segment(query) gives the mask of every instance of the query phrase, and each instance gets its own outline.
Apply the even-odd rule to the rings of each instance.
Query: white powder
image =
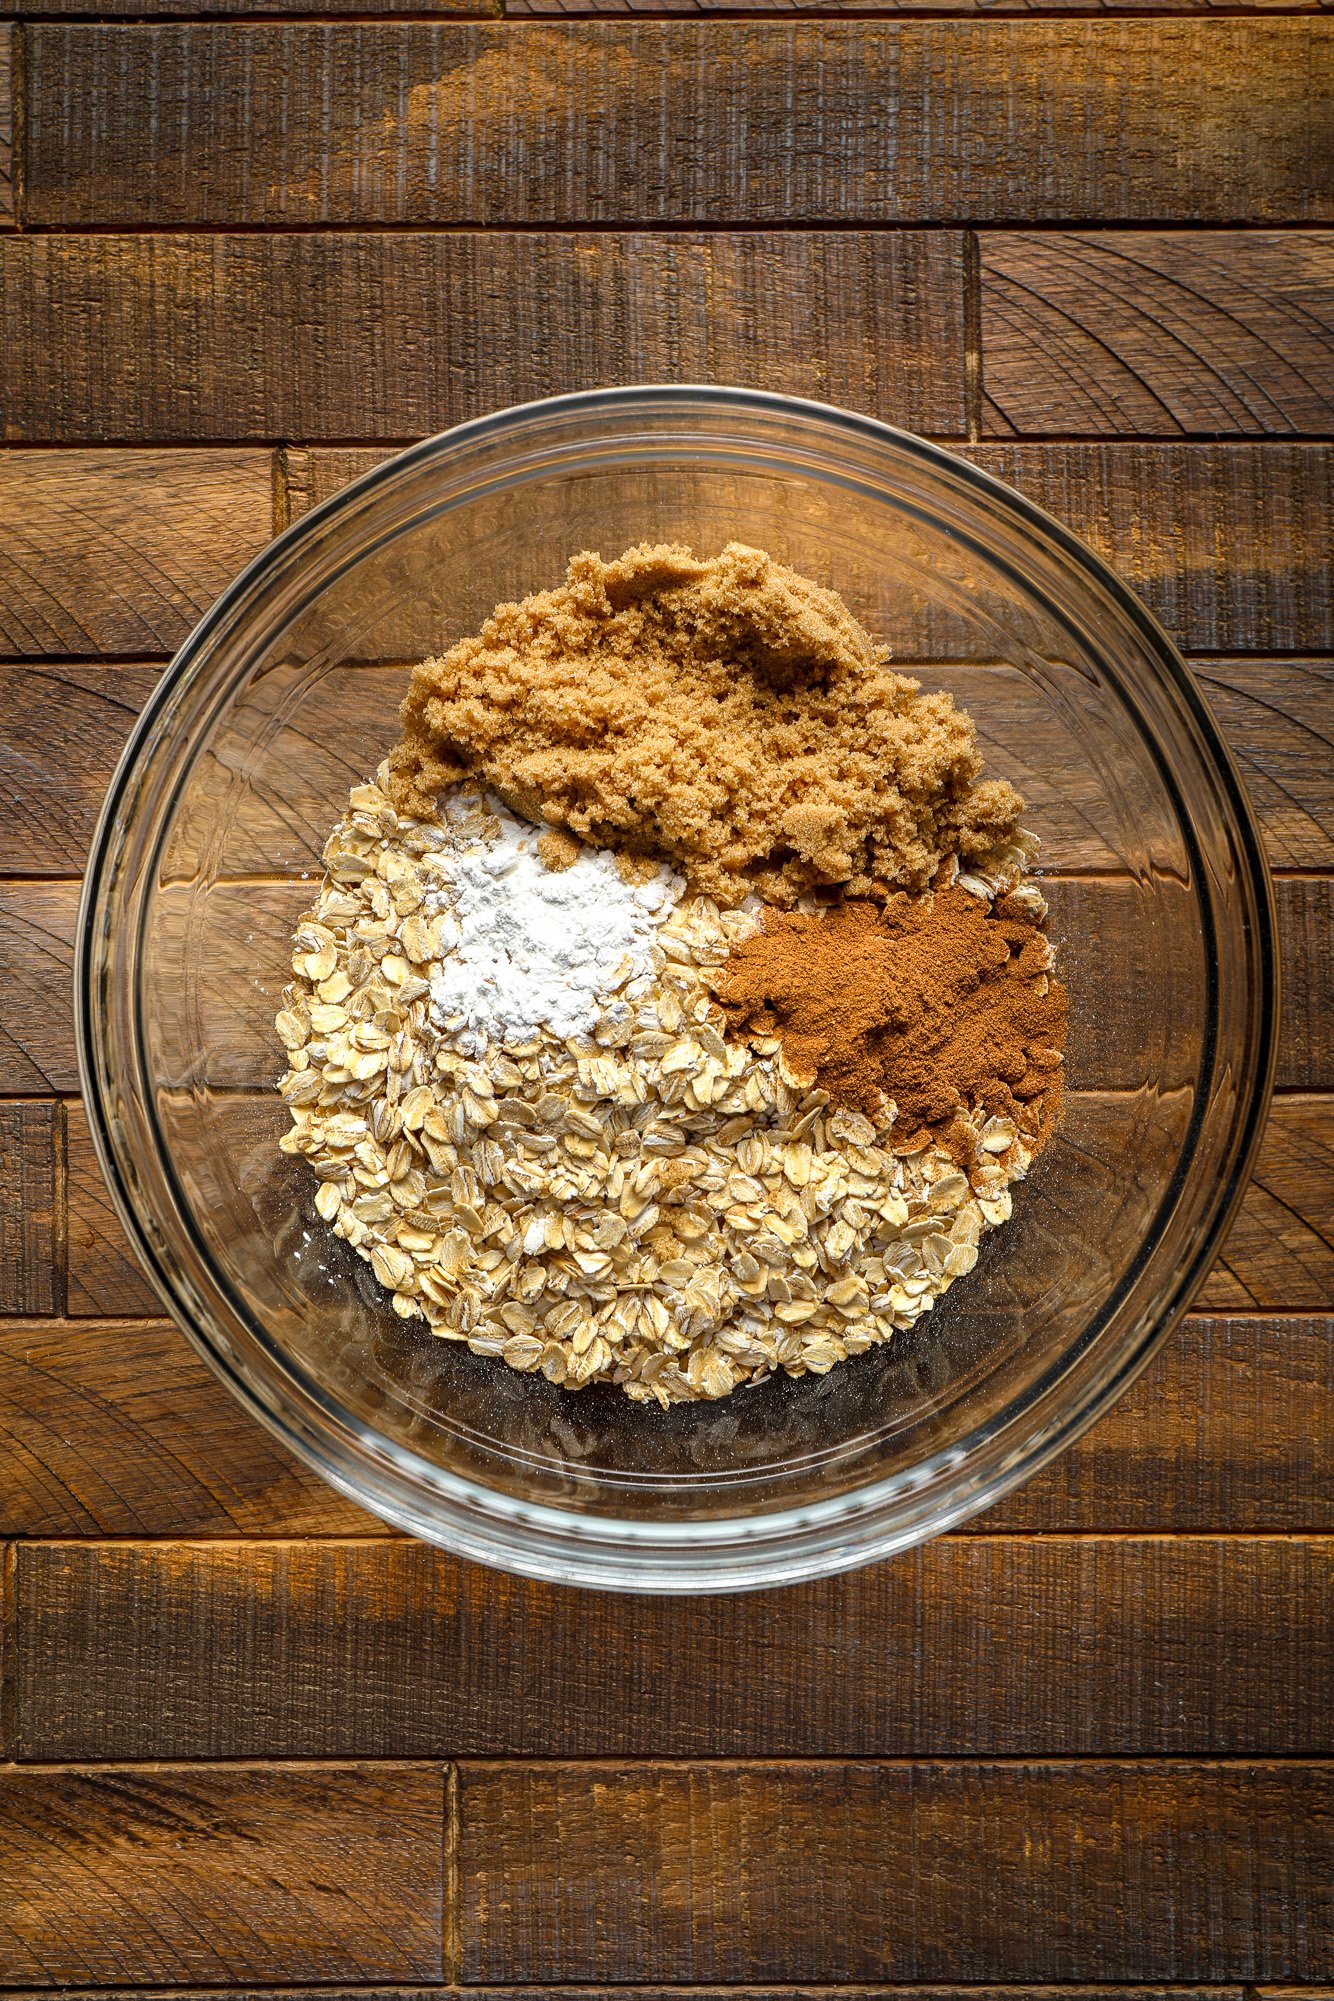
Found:
[[[608,852],[584,849],[570,868],[553,873],[537,854],[540,829],[517,819],[493,796],[484,802],[499,822],[499,834],[477,834],[476,799],[457,795],[445,805],[445,816],[456,832],[459,845],[442,853],[438,863],[450,886],[426,898],[430,913],[446,912],[441,928],[441,959],[431,973],[432,1011],[436,1021],[457,1031],[467,1054],[480,1055],[488,1041],[531,1039],[540,1025],[563,1037],[593,1029],[606,997],[649,970],[649,953],[659,924],[681,897],[682,880],[663,866],[644,884],[627,884]]]

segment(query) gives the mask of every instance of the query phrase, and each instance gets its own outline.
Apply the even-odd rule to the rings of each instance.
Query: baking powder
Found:
[[[541,829],[516,818],[495,796],[484,802],[499,824],[499,833],[476,832],[476,798],[456,797],[443,808],[460,844],[441,855],[449,885],[427,896],[430,914],[441,913],[441,958],[431,973],[432,1011],[437,1022],[452,1029],[469,1055],[480,1055],[488,1042],[531,1040],[540,1025],[563,1037],[593,1030],[607,996],[650,969],[650,952],[658,927],[681,897],[682,879],[663,866],[645,883],[627,883],[609,852],[584,848],[570,867],[552,872],[536,851]]]

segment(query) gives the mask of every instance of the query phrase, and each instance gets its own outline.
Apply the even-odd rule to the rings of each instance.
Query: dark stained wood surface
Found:
[[[1203,1309],[1229,1312],[1294,1310],[1320,1313],[1334,1297],[1334,1098],[1285,1093],[1274,1099],[1254,1170],[1215,1267],[1204,1280],[1197,1304]],[[91,1149],[80,1154],[80,1115],[69,1107],[73,1170],[68,1179],[68,1235],[70,1247],[70,1310],[72,1317],[156,1313],[156,1303],[143,1282],[134,1278],[132,1256],[107,1197],[95,1190]],[[237,1160],[263,1156],[286,1120],[275,1098],[226,1093],[217,1112],[237,1122]],[[38,1256],[45,1258],[50,1237],[38,1236]]]
[[[16,237],[0,245],[0,340],[15,358],[18,388],[5,409],[8,435],[33,440],[417,436],[522,400],[603,385],[609,378],[735,383],[820,396],[923,432],[962,437],[966,431],[963,240],[960,233],[785,232],[743,234],[327,234]],[[407,348],[384,341],[385,326],[414,325]]]
[[[722,1987],[697,1986],[689,1989],[659,1985],[470,1987],[430,1988],[376,1985],[356,1987],[303,1987],[301,2001],[413,2001],[428,1991],[433,1997],[475,1995],[479,2001],[568,2001],[687,2001],[780,2001],[811,2001],[817,1996],[833,2001],[928,2001],[1174,2001],[1248,2001],[1251,1994],[1272,2001],[1326,2001],[1320,1989],[1245,1988],[1195,1984],[1186,1987],[1157,1982],[1150,1984],[1107,1983],[1096,1987],[1051,1983],[996,1986],[895,1983],[893,1987],[845,1983],[829,1987],[809,1985]],[[66,1989],[71,2001],[91,2001],[91,1996],[114,1992],[125,2001],[175,2001],[180,1991],[137,1987],[112,1990]],[[246,2001],[278,2001],[292,1990],[247,1985],[244,1989],[193,1989],[200,1996],[244,1996]],[[19,1994],[10,1989],[15,2001],[33,2001],[34,1990]]]
[[[1112,442],[1068,445],[992,444],[968,448],[968,456],[1067,524],[1114,566],[1187,652],[1320,651],[1334,647],[1334,599],[1325,555],[1334,536],[1334,455],[1327,445],[1267,447],[1250,443],[1177,447]]]
[[[0,1876],[8,1892],[0,1910],[0,1963],[9,1979],[51,1986],[148,1980],[183,1986],[275,1979],[409,1980],[437,1978],[441,1969],[444,1785],[439,1769],[318,1766],[0,1771]]]
[[[191,451],[79,452],[6,452],[0,486],[0,657],[50,656],[93,659],[99,656],[165,654],[173,652],[217,595],[272,535],[272,468],[268,454],[236,449]]]
[[[0,827],[0,877],[51,876],[81,870],[104,792],[132,724],[162,671],[159,664],[84,665],[35,662],[0,666],[0,700],[7,723],[0,739],[0,784],[9,787],[12,810]],[[1191,664],[1243,773],[1273,867],[1324,872],[1334,866],[1334,663],[1318,660],[1196,657]],[[356,759],[375,759],[401,686],[401,669],[384,669],[385,692],[370,694],[368,673],[350,673],[333,681],[338,712],[321,739],[312,718],[295,749],[281,813],[255,814],[243,837],[239,828],[228,849],[238,864],[256,870],[307,866],[323,841],[328,801],[342,771],[350,784]],[[1116,860],[1064,798],[1060,758],[1069,749],[1039,708],[1014,712],[1024,731],[1008,741],[992,721],[995,677],[957,667],[948,676],[957,700],[974,703],[986,754],[998,767],[1010,759],[1010,773],[1041,818],[1051,860],[1072,868],[1104,869]],[[975,688],[989,693],[986,712],[976,699]],[[308,490],[293,488],[299,513]],[[289,474],[302,479],[308,455]],[[1021,763],[1013,755],[1020,740],[1026,752]]]
[[[0,226],[13,221],[14,114],[13,72],[16,37],[13,28],[0,28]]]
[[[428,1992],[566,2001],[1332,2001],[1331,1583],[1334,1567],[1334,1049],[1330,1010],[1334,850],[1334,180],[1328,91],[1334,23],[1315,6],[1136,0],[1092,20],[1093,0],[663,1],[654,20],[623,0],[0,0],[0,143],[0,1329],[0,1987],[12,1993],[417,2000]],[[78,882],[105,783],[165,659],[268,535],[413,438],[526,396],[648,378],[753,383],[826,399],[940,438],[1031,495],[1108,558],[1185,648],[1250,789],[1276,879],[1286,989],[1279,1085],[1255,1175],[1193,1311],[1108,1417],[1027,1485],[941,1542],[859,1574],[750,1599],[611,1600],[496,1576],[387,1532],[255,1426],[161,1313],[103,1186],[80,1103],[68,995]],[[380,752],[399,669],[348,669],[327,740],[294,739],[282,796],[244,801],[226,850],[231,896],[273,959],[253,995],[211,1009],[215,1065],[228,1085],[253,1084],[296,873],[312,861],[334,798]],[[921,657],[981,714],[988,758],[1022,782],[1046,841],[1058,922],[1087,921],[1108,954],[1129,934],[1119,860],[1083,822],[1061,743],[981,661],[933,660]],[[218,1116],[246,1172],[275,1120],[270,1099],[229,1094]],[[1083,1049],[1084,1083],[1115,1085],[1137,1033],[1129,1015]]]
[[[613,1967],[629,1978],[717,1982],[761,1979],[986,1980],[999,1962],[1015,1980],[1218,1979],[1224,1967],[1256,1979],[1288,1966],[1315,1983],[1331,1973],[1328,1855],[1334,1772],[1326,1763],[966,1762],[959,1763],[637,1766],[602,1768],[542,1764],[465,1767],[462,1776],[460,1867],[463,1971],[472,1978],[605,1979]]]
[[[1274,1101],[1251,1180],[1216,1265],[1198,1294],[1198,1306],[1230,1312],[1279,1307],[1327,1312],[1334,1297],[1334,1102],[1327,1097],[1281,1096]]]
[[[1334,1666],[1323,1644],[1331,1613],[1334,1540],[1296,1537],[1046,1537],[946,1537],[896,1563],[802,1589],[694,1603],[672,1597],[644,1602],[514,1582],[499,1591],[490,1575],[413,1541],[18,1544],[15,1575],[14,1755],[23,1760],[293,1757],[809,1756],[910,1758],[1097,1754],[1320,1757],[1334,1752]],[[985,1656],[1026,1661],[1024,1675],[975,1678],[974,1663]],[[1189,1635],[1226,1630],[1227,1648],[1197,1649]]]
[[[0,1104],[0,1285],[0,1311],[10,1314],[40,1314],[54,1311],[58,1284],[57,1164],[56,1141],[60,1108],[46,1102],[12,1102]]]
[[[449,224],[922,222],[1083,221],[1334,221],[1329,129],[1319,114],[1320,80],[1334,47],[1334,23],[1293,17],[1251,21],[693,23],[429,24],[126,27],[37,25],[25,32],[26,218],[32,225]],[[246,144],[236,145],[236,105],[246,104]],[[579,115],[598,104],[615,105],[614,121]]]
[[[157,1314],[161,1307],[126,1239],[96,1158],[83,1106],[75,1099],[62,1106],[64,1151],[65,1231],[65,1313],[72,1318]]]
[[[982,380],[986,431],[1002,434],[1322,435],[1334,428],[1334,234],[1299,231],[1105,233],[987,234],[980,239]]]
[[[0,667],[0,783],[8,808],[0,825],[0,877],[77,875],[82,870],[106,788],[131,727],[161,673],[157,665],[86,666],[52,663]]]
[[[291,932],[312,901],[311,883],[296,876],[281,880],[223,879],[196,899],[184,890],[175,901],[181,926],[188,921],[207,946],[217,977],[200,976],[197,1003],[204,1040],[201,1074],[211,1086],[258,1091],[275,1084],[283,1066],[271,1025],[291,976]],[[1078,950],[1079,991],[1075,998],[1067,1083],[1076,1090],[1124,1089],[1142,1081],[1146,1063],[1162,1063],[1163,1035],[1155,997],[1145,988],[1140,1006],[1131,995],[1115,1012],[1089,1013],[1093,1000],[1136,944],[1144,923],[1141,898],[1125,875],[1052,878],[1047,886],[1053,936]],[[77,1091],[72,1008],[52,1003],[50,988],[69,985],[77,907],[73,884],[0,883],[0,972],[11,986],[14,1013],[7,1033],[0,1029],[0,1075],[15,1090]],[[1334,1039],[1326,1000],[1334,973],[1334,912],[1326,879],[1290,878],[1278,883],[1280,958],[1286,999],[1279,1045],[1278,1082],[1282,1088],[1308,1091],[1334,1088]],[[225,975],[243,948],[251,968],[244,982]]]
[[[1291,659],[1280,661],[1212,659],[1192,663],[1239,766],[1253,807],[1261,822],[1271,867],[1318,870],[1330,868],[1334,835],[1334,663]]]

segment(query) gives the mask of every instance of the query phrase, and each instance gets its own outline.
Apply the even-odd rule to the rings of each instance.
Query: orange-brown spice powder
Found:
[[[779,1036],[791,1068],[818,1081],[835,1103],[874,1112],[888,1096],[898,1108],[894,1143],[907,1150],[929,1135],[964,1165],[974,1157],[974,1137],[961,1113],[977,1108],[1012,1119],[1034,1152],[1047,1142],[1059,1114],[1067,1003],[1063,984],[1049,971],[1050,949],[1041,928],[1004,899],[993,908],[953,886],[922,897],[894,896],[884,905],[854,899],[817,914],[767,912],[761,929],[736,947],[718,979],[718,1000],[737,1032]]]

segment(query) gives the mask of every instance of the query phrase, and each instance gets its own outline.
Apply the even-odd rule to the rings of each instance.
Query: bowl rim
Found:
[[[983,467],[900,427],[819,401],[769,391],[708,384],[631,384],[531,400],[463,422],[391,454],[280,531],[243,568],[198,621],[166,667],[131,731],[113,773],[92,839],[78,912],[74,966],[75,1036],[80,1083],[94,1150],[121,1223],[173,1321],[251,1415],[334,1487],[396,1526],[473,1558],[542,1580],[643,1592],[707,1592],[771,1586],[852,1568],[934,1536],[991,1506],[1071,1444],[1123,1394],[1169,1334],[1202,1283],[1245,1191],[1269,1107],[1277,1054],[1278,962],[1273,886],[1261,836],[1234,758],[1174,641],[1115,571],[1066,526]],[[1254,899],[1253,1075],[1239,1110],[1230,1179],[1169,1288],[1144,1310],[1117,1358],[1088,1393],[997,1465],[954,1490],[951,1503],[896,1526],[874,1520],[876,1509],[917,1485],[910,1473],[890,1475],[824,1500],[765,1513],[657,1522],[572,1513],[549,1503],[522,1501],[428,1460],[377,1432],[306,1375],[248,1315],[249,1327],[321,1414],[324,1431],[262,1396],[186,1293],[129,1196],[103,1086],[97,1043],[93,942],[125,796],[163,714],[214,634],[266,578],[350,508],[405,471],[563,413],[613,415],[652,400],[656,406],[766,411],[895,448],[982,494],[1046,538],[1111,597],[1183,701],[1220,786],[1244,866],[1243,887]],[[404,1499],[399,1483],[407,1477],[454,1510],[446,1526]],[[1156,1215],[1162,1216],[1190,1161],[1190,1137]],[[1173,774],[1154,750],[1189,840]],[[928,1457],[927,1466],[961,1455],[959,1442]],[[334,1449],[329,1423],[348,1438],[350,1449]],[[533,1529],[545,1532],[540,1550],[529,1546]],[[1191,1133],[1205,1115],[1197,1101]],[[1121,1293],[1145,1252],[1116,1288]]]

